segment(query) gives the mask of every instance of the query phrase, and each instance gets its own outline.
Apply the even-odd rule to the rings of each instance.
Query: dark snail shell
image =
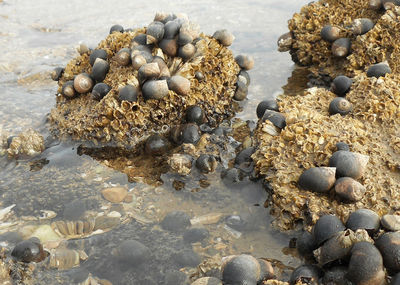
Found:
[[[350,52],[351,44],[351,40],[348,38],[340,38],[336,40],[335,40],[332,45],[332,54],[337,57],[343,57],[347,56]]]
[[[176,37],[174,36],[177,36],[179,32],[179,30],[181,26],[177,21],[169,21],[165,24],[164,29],[164,39],[172,39]]]
[[[338,96],[344,97],[349,90],[353,82],[352,81],[349,77],[342,75],[338,76],[333,80],[333,81],[331,85],[331,91],[337,95]]]
[[[189,43],[179,47],[178,52],[178,56],[182,58],[182,59],[186,61],[192,58],[194,55],[196,51],[196,47],[191,43]]]
[[[93,88],[92,92],[91,92],[93,100],[97,100],[99,101],[106,96],[111,89],[111,87],[110,86],[106,84],[101,82],[102,83],[97,83]]]
[[[76,96],[77,94],[74,88],[74,81],[70,80],[72,81],[68,81],[63,84],[61,93],[62,93],[64,97],[68,98],[72,98]]]
[[[145,34],[139,34],[137,35],[133,38],[131,43],[131,47],[134,47],[140,45],[146,45],[147,35]]]
[[[370,77],[374,77],[378,78],[392,72],[390,66],[385,62],[380,62],[382,63],[375,64],[369,67],[367,71],[367,76]]]
[[[243,101],[247,96],[248,92],[248,88],[246,84],[240,81],[237,81],[236,86],[236,90],[234,95],[234,99],[238,101]]]
[[[195,74],[195,78],[200,82],[204,80],[205,78],[204,74],[200,71],[196,71]]]
[[[51,76],[52,80],[57,81],[60,79],[64,71],[64,68],[60,67],[56,67],[51,73]]]
[[[123,48],[115,55],[115,59],[119,65],[124,66],[128,66],[131,62],[131,49],[129,48]]]
[[[200,131],[199,127],[195,124],[193,124],[189,123],[182,126],[182,142],[184,143],[188,143],[195,144],[199,141],[200,137]]]
[[[328,111],[330,115],[332,115],[339,114],[343,116],[346,115],[351,112],[353,108],[351,103],[349,101],[342,97],[336,97],[330,102]]]
[[[90,65],[93,66],[97,58],[100,58],[106,61],[108,56],[106,51],[102,49],[96,49],[92,51],[89,58]]]
[[[214,38],[219,41],[222,45],[226,46],[230,46],[233,42],[235,38],[232,33],[225,29],[221,29],[223,30],[218,30],[213,34],[213,38]]]
[[[292,273],[289,280],[289,284],[292,285],[299,284],[318,285],[319,283],[318,281],[320,277],[322,277],[323,273],[321,269],[318,266],[314,265],[302,265],[298,267],[292,272]]]
[[[263,115],[262,117],[262,121],[268,120],[272,122],[273,125],[280,129],[283,129],[286,125],[286,121],[285,117],[281,113],[271,110],[266,110]]]
[[[369,159],[369,156],[358,153],[347,151],[340,150],[334,153],[329,160],[329,167],[336,167],[336,177],[351,177],[356,180],[362,177]]]
[[[391,9],[395,7],[396,6],[400,6],[400,1],[398,0],[382,0],[382,4],[385,10]]]
[[[385,274],[383,270],[383,266],[382,257],[379,251],[375,246],[370,243],[366,242],[359,242],[354,244],[351,250],[351,255],[349,264],[348,268],[348,272],[346,276],[353,284],[374,285],[381,285],[385,283]]]
[[[166,152],[167,148],[167,144],[164,138],[156,134],[152,135],[147,139],[145,146],[145,150],[147,154],[157,156],[163,155]]]
[[[348,144],[344,142],[337,142],[339,143],[335,143],[337,144],[335,145],[337,149],[337,151],[342,150],[346,151],[350,151],[350,148]]]
[[[47,255],[44,251],[39,239],[35,238],[30,238],[30,239],[17,243],[13,250],[12,249],[11,255],[15,260],[27,263],[32,262],[39,262],[44,259]]]
[[[144,57],[147,63],[148,63],[152,62],[153,58],[152,51],[148,46],[143,45],[139,45],[134,47],[131,49],[131,57],[132,61],[133,59],[136,55],[140,55]]]
[[[86,73],[80,73],[82,74],[78,74],[74,79],[74,88],[78,93],[83,94],[91,91],[94,85],[93,79]]]
[[[124,32],[124,28],[121,25],[117,24],[115,25],[113,25],[110,29],[109,35],[110,34],[114,33],[112,32],[116,32],[123,33]]]
[[[369,3],[369,8],[373,9],[374,10],[379,10],[383,7],[382,0],[370,0]]]
[[[312,232],[315,241],[318,246],[335,235],[337,233],[345,230],[345,227],[341,221],[337,216],[333,215],[322,215],[318,220],[314,226]]]
[[[159,67],[160,71],[160,78],[163,77],[170,77],[170,72],[167,65],[163,59],[162,58],[158,56],[154,56],[152,63],[157,63]]]
[[[158,64],[155,62],[151,62],[153,63],[147,63],[141,66],[138,71],[138,78],[140,83],[142,83],[147,80],[149,79],[153,79],[159,77],[160,73],[160,69]]]
[[[313,251],[318,247],[312,234],[307,231],[303,231],[296,241],[296,247],[299,254],[305,257],[312,257],[313,255]]]
[[[315,167],[305,170],[300,176],[298,182],[299,187],[304,190],[307,190],[315,192],[324,193],[328,192],[333,186],[335,182],[335,175],[336,169],[333,167]]]
[[[400,232],[388,232],[379,237],[375,244],[378,249],[382,255],[384,264],[387,269],[393,272],[400,272]]]
[[[176,76],[172,76],[168,81],[168,88],[173,91],[180,95],[185,95],[189,94],[190,90],[190,81],[186,78],[179,75],[174,75]]]
[[[160,41],[159,46],[165,54],[170,55],[168,56],[174,57],[177,55],[178,51],[178,45],[176,39],[164,39]]]
[[[91,76],[96,82],[102,82],[105,78],[109,70],[109,64],[107,61],[100,58],[97,58],[93,66]]]
[[[197,158],[195,166],[203,173],[208,173],[212,172],[216,169],[217,165],[217,161],[215,157],[212,155],[204,154],[202,154]]]
[[[187,32],[183,31],[180,31],[178,35],[178,37],[177,41],[178,45],[182,46],[193,42],[193,38],[191,34]]]
[[[352,28],[353,34],[358,35],[362,35],[366,33],[374,27],[374,23],[371,19],[365,18],[358,18],[360,19],[356,19],[353,21]]]
[[[239,55],[235,57],[235,60],[241,69],[248,70],[252,69],[254,66],[254,61],[253,57],[252,57],[248,55]]]
[[[366,189],[362,184],[350,177],[342,177],[338,179],[337,179],[335,183],[335,193],[340,197],[345,200],[350,202],[354,202],[358,201],[362,199],[365,193]]]
[[[136,54],[131,58],[132,64],[133,69],[135,70],[139,70],[141,66],[142,66],[147,63],[146,59],[143,55],[139,54]]]
[[[370,234],[372,234],[378,231],[380,226],[380,218],[374,211],[367,209],[358,209],[350,214],[348,219],[346,223],[346,228],[348,228],[354,231],[358,229],[364,229]]]
[[[352,246],[343,245],[341,242],[342,237],[347,235],[346,231],[342,232],[339,232],[329,239],[322,244],[318,249],[313,252],[320,266],[327,266],[332,263],[339,260],[344,260],[349,254]]]
[[[235,167],[236,167],[246,172],[250,172],[252,170],[253,166],[253,160],[251,156],[255,152],[255,148],[253,147],[249,147],[240,151],[236,156],[234,161],[235,163]]]
[[[127,85],[123,87],[119,90],[118,100],[119,99],[120,101],[125,100],[131,102],[136,102],[137,100],[138,94],[138,90],[135,86],[131,85]]]
[[[249,86],[251,81],[250,78],[250,77],[247,71],[243,70],[241,70],[238,75],[238,81],[242,81],[244,83],[248,86]]]
[[[195,123],[199,125],[203,123],[204,119],[204,113],[201,107],[194,105],[193,106],[189,106],[186,110],[186,122],[191,123]]]
[[[260,102],[257,107],[256,112],[258,118],[262,118],[266,110],[272,110],[278,112],[279,112],[279,108],[275,99],[268,99]]]
[[[165,80],[149,80],[144,83],[142,87],[142,91],[143,95],[146,100],[151,99],[156,99],[158,100],[168,95],[169,91],[167,81]]]
[[[327,285],[350,285],[350,282],[346,277],[348,271],[346,266],[335,266],[325,271],[324,275],[322,279],[322,284]]]
[[[164,24],[161,22],[155,21],[151,23],[148,25],[146,32],[147,35],[146,44],[152,44],[161,41],[164,35]]]
[[[321,32],[320,34],[322,39],[329,42],[333,42],[338,39],[340,38],[340,30],[338,27],[329,25],[325,25],[321,30]]]

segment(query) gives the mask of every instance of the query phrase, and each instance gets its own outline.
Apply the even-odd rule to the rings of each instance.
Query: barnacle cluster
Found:
[[[9,157],[34,156],[41,153],[45,149],[43,136],[38,132],[32,129],[28,129],[15,136],[9,136],[5,133],[0,135],[0,155],[7,154]]]
[[[148,44],[153,57],[160,57],[168,67],[168,72],[171,76],[180,75],[190,81],[190,89],[187,95],[170,86],[165,97],[154,99],[145,98],[141,92],[145,93],[143,82],[139,71],[130,64],[122,66],[120,58],[116,56],[119,51],[137,47],[137,42],[133,41],[138,36],[147,36],[147,43],[151,39],[148,28],[155,23],[161,24],[162,15],[158,14],[153,23],[146,28],[113,32],[104,39],[96,48],[106,50],[109,64],[109,70],[103,81],[112,89],[99,101],[89,92],[70,99],[61,95],[64,82],[73,80],[76,75],[83,73],[91,74],[93,70],[89,60],[91,51],[84,52],[79,56],[69,62],[59,79],[59,87],[56,107],[52,109],[49,117],[53,131],[61,137],[71,137],[78,140],[88,141],[122,147],[135,147],[143,142],[152,134],[156,133],[166,136],[172,126],[181,124],[184,120],[185,110],[192,105],[200,106],[204,111],[207,122],[210,126],[215,126],[224,119],[233,116],[235,105],[232,100],[234,96],[240,68],[234,59],[232,52],[217,39],[198,32],[191,45],[195,47],[195,53],[190,57],[171,51],[163,45],[174,40],[155,42]],[[131,85],[139,88],[137,100],[119,100],[119,90],[126,85]],[[194,27],[187,19],[181,19],[180,24],[189,30]],[[160,79],[152,82],[164,81],[161,75]]]

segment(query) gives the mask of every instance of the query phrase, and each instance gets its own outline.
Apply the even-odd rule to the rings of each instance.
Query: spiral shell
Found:
[[[333,42],[338,39],[340,38],[340,30],[338,27],[329,25],[325,25],[321,30],[321,32],[320,34],[322,39],[323,39],[329,42]]]
[[[168,86],[168,84],[166,80],[151,80],[145,82],[142,87],[142,92],[145,99],[160,99],[168,95],[169,91]]]
[[[114,57],[118,64],[122,66],[127,66],[130,64],[131,60],[131,49],[129,48],[122,48]]]
[[[172,76],[168,81],[168,85],[169,89],[175,92],[180,95],[188,95],[190,91],[190,81],[184,77],[183,77],[179,75],[174,75],[176,76]]]
[[[92,51],[89,57],[89,62],[92,67],[98,57],[106,61],[108,56],[106,51],[102,49],[96,49]]]
[[[80,73],[82,74],[77,75],[74,80],[74,89],[78,92],[82,94],[85,93],[90,92],[93,87],[94,83],[92,79],[89,75],[85,73]]]
[[[219,41],[222,45],[226,46],[230,46],[233,42],[235,38],[232,33],[225,29],[221,29],[223,30],[217,30],[213,35],[214,38]]]
[[[351,42],[349,38],[339,38],[333,42],[331,49],[332,50],[332,54],[337,57],[343,57],[347,56],[350,52],[351,44]]]
[[[245,70],[249,70],[253,68],[254,66],[254,61],[253,57],[252,57],[248,55],[239,55],[235,57],[235,60],[240,67]]]
[[[349,101],[342,97],[339,97],[335,98],[330,102],[328,111],[330,115],[332,115],[339,114],[343,116],[346,115],[351,112],[353,108],[351,103]]]
[[[64,97],[68,98],[72,99],[71,98],[75,97],[77,93],[76,92],[74,88],[74,81],[68,81],[64,83],[62,87],[62,91],[61,92]]]

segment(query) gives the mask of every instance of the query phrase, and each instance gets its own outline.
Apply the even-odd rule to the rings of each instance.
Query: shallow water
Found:
[[[129,284],[125,280],[131,280],[131,284],[162,283],[167,270],[178,270],[182,267],[173,260],[174,253],[191,247],[182,243],[182,234],[174,234],[161,230],[158,224],[164,215],[172,210],[181,210],[193,217],[215,214],[244,216],[252,226],[235,231],[226,227],[225,219],[204,226],[211,232],[206,244],[193,246],[203,261],[232,254],[247,253],[260,257],[277,260],[290,267],[296,266],[300,261],[288,253],[287,248],[291,235],[277,232],[270,227],[271,216],[263,206],[267,195],[260,182],[243,181],[239,186],[224,185],[219,177],[219,172],[206,176],[210,186],[199,190],[198,184],[178,192],[172,187],[173,175],[167,173],[162,176],[163,185],[151,186],[141,183],[130,183],[125,175],[106,167],[89,156],[77,154],[77,144],[49,141],[46,151],[35,159],[15,161],[0,157],[0,180],[1,208],[15,204],[14,212],[21,222],[6,231],[16,231],[28,224],[50,224],[51,220],[38,220],[42,210],[52,210],[58,215],[55,219],[64,219],[66,204],[83,200],[87,211],[110,213],[115,207],[127,220],[126,224],[115,228],[93,241],[89,238],[83,240],[79,246],[70,241],[69,247],[84,247],[90,258],[80,264],[94,276],[110,280],[114,284]],[[0,132],[15,134],[29,127],[37,129],[47,138],[46,115],[55,104],[56,84],[49,79],[49,73],[55,66],[65,66],[68,61],[77,55],[75,48],[82,42],[93,48],[108,34],[109,28],[114,24],[135,28],[145,26],[152,20],[156,11],[179,12],[188,14],[189,18],[200,25],[202,31],[210,35],[219,28],[228,28],[236,38],[231,48],[235,54],[246,53],[254,56],[256,64],[254,69],[250,71],[251,81],[248,98],[243,104],[243,111],[236,116],[244,120],[256,120],[255,108],[259,101],[280,93],[292,71],[292,63],[288,53],[278,53],[276,46],[276,39],[287,30],[287,20],[308,1],[205,1],[195,2],[184,0],[173,3],[169,1],[118,1],[65,1],[58,3],[46,0],[26,1],[4,1],[0,3],[0,83],[2,87],[0,94]],[[123,267],[117,276],[113,273],[119,265],[111,256],[114,248],[127,238],[140,240],[154,253],[151,273],[136,272],[127,274]],[[133,217],[104,200],[100,194],[100,190],[111,185],[123,185],[129,188],[134,198],[129,204]],[[70,284],[70,279],[76,272],[72,270],[58,271],[39,267],[34,284]]]

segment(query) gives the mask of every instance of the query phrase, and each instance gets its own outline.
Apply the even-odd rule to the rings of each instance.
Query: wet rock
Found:
[[[69,220],[77,220],[82,217],[86,210],[86,203],[82,200],[75,200],[68,203],[66,204],[64,208],[63,215],[64,219]]]
[[[174,212],[169,212],[164,218],[161,223],[161,227],[166,230],[174,232],[181,232],[183,231],[191,225],[189,215],[182,211],[172,211]]]
[[[386,229],[390,231],[400,231],[400,216],[398,215],[391,215],[387,214],[382,217],[381,222],[382,226]]]
[[[173,256],[174,261],[180,266],[183,267],[195,267],[200,264],[201,260],[200,256],[197,253],[190,249],[186,249],[179,252],[174,255]]]
[[[188,284],[188,279],[185,273],[177,270],[168,270],[165,275],[165,285],[184,285]]]
[[[239,170],[235,168],[230,168],[232,169],[225,170],[221,172],[221,176],[222,180],[226,185],[230,185],[238,183],[241,179],[240,178],[240,172]]]
[[[209,231],[205,228],[191,228],[187,230],[186,230],[183,236],[184,241],[188,243],[192,243],[199,242],[209,237]]]
[[[151,257],[151,253],[148,247],[147,247],[138,241],[134,240],[124,240],[113,252],[114,256],[121,262],[126,265],[133,267],[136,267],[148,262]]]
[[[106,188],[101,191],[102,194],[105,199],[110,202],[115,203],[119,203],[123,201],[127,195],[128,193],[126,188],[122,187],[112,187],[110,188]]]

